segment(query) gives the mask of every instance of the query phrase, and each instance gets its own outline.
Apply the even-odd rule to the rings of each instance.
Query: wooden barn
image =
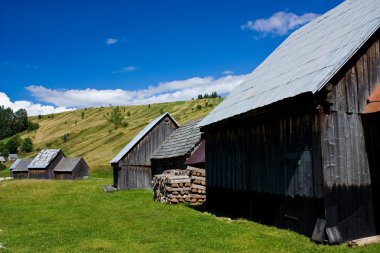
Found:
[[[4,156],[0,156],[0,162],[1,164],[5,164],[6,160],[5,160]]]
[[[66,179],[67,180],[80,179],[84,179],[88,177],[89,175],[89,168],[87,164],[83,158],[81,157],[63,157],[56,166],[53,170],[54,176],[55,179],[60,180]]]
[[[236,89],[200,123],[206,142],[207,201],[209,209],[236,216],[243,216],[260,222],[294,230],[310,236],[316,226],[321,230],[313,235],[313,240],[322,241],[327,238],[331,243],[380,234],[380,78],[380,0],[348,0],[293,33]]]
[[[60,161],[64,156],[63,152],[59,149],[44,149],[40,151],[40,152],[32,161],[28,166],[28,178],[45,179],[54,179],[54,175],[53,170]]]
[[[29,164],[33,161],[33,158],[25,158],[21,159],[18,159],[13,163],[9,169],[10,171],[11,177],[13,177],[15,179],[21,179],[28,178],[28,168]]]
[[[178,128],[159,149],[155,152],[151,158],[152,170],[153,175],[160,174],[165,170],[180,169],[185,169],[188,167],[185,163],[194,150],[201,142],[201,134],[200,130],[197,126],[201,119],[192,122]]]
[[[199,146],[194,150],[190,157],[186,160],[185,165],[186,165],[198,168],[205,169],[205,141],[203,140]]]
[[[114,186],[120,189],[143,188],[151,188],[152,175],[150,158],[162,144],[179,126],[169,113],[165,113],[158,117],[151,122],[137,135],[110,161],[113,168],[114,182]]]

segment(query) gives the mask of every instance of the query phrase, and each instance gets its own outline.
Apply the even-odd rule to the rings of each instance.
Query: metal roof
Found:
[[[22,159],[18,159],[13,163],[9,169],[13,171],[13,172],[18,171],[28,171],[28,166],[33,160],[33,158],[24,158]]]
[[[177,157],[185,155],[190,151],[192,151],[197,144],[201,141],[201,135],[200,128],[196,125],[202,120],[200,119],[192,122],[183,126],[182,126],[175,130],[173,134],[163,144],[155,153],[151,158],[154,159],[159,159],[166,158]]]
[[[118,153],[110,162],[111,164],[116,163],[117,163],[134,147],[146,134],[150,132],[150,130],[154,128],[161,120],[167,116],[169,116],[172,121],[178,126],[176,127],[180,126],[178,124],[171,115],[167,112],[158,117],[152,121],[141,131]]]
[[[31,169],[36,168],[34,169],[46,168],[50,163],[61,151],[60,149],[44,149],[40,151],[40,152],[33,160],[28,167],[28,169]]]
[[[74,170],[74,169],[81,160],[83,158],[79,157],[65,157],[61,159],[57,165],[53,170],[54,171],[70,172]]]
[[[192,165],[196,164],[205,163],[205,140],[203,140],[200,145],[196,148],[192,154],[185,163],[187,165]]]
[[[201,122],[198,126],[205,126],[273,103],[278,101],[305,93],[315,93],[324,87],[324,86],[359,49],[380,26],[380,0],[348,0],[294,32],[268,57],[256,68],[242,84],[238,87]]]
[[[18,159],[18,155],[16,154],[9,154],[8,158],[11,159]]]
[[[0,156],[0,162],[5,162],[5,158],[2,156]]]

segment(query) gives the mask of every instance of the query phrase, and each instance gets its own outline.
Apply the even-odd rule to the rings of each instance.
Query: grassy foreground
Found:
[[[380,252],[380,245],[375,245],[353,250],[344,245],[338,246],[320,246],[310,242],[308,238],[292,232],[262,225],[244,220],[236,220],[232,221],[195,210],[189,206],[181,205],[174,206],[160,204],[152,202],[152,193],[148,190],[139,190],[121,191],[110,194],[103,193],[102,186],[109,183],[110,179],[92,179],[84,181],[57,181],[17,180],[0,182],[0,241],[5,247],[1,252]]]

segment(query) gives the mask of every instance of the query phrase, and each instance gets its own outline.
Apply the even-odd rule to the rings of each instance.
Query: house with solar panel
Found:
[[[207,144],[205,150],[207,181],[207,202],[209,209],[221,211],[231,216],[246,217],[256,221],[298,231],[317,241],[335,243],[373,235],[380,232],[380,54],[380,0],[348,0],[294,32],[257,67],[242,84],[238,87],[199,124]]]
[[[151,163],[150,158],[167,139],[179,126],[178,124],[169,113],[164,113],[153,120],[128,143],[110,162],[113,169],[114,187],[121,189],[144,188],[151,188],[152,174]]]
[[[186,161],[200,144],[202,141],[200,129],[197,126],[201,119],[199,119],[179,127],[173,133],[159,148],[151,157],[151,161],[152,171],[153,175],[162,174],[165,170],[180,169],[186,169],[188,165],[184,163],[187,162]]]
[[[39,152],[39,153],[32,161],[28,166],[28,178],[43,179],[54,179],[54,173],[53,171],[56,166],[61,160],[65,156],[61,150],[59,149],[44,149]]]

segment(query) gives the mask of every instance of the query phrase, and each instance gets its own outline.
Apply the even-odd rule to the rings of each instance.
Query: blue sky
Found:
[[[25,107],[30,114],[42,114],[62,111],[68,108],[75,108],[113,104],[137,104],[189,99],[200,92],[215,90],[225,95],[242,82],[246,75],[252,71],[294,30],[341,3],[341,0],[245,1],[136,1],[79,1],[35,1],[0,0],[0,103],[13,108]]]

